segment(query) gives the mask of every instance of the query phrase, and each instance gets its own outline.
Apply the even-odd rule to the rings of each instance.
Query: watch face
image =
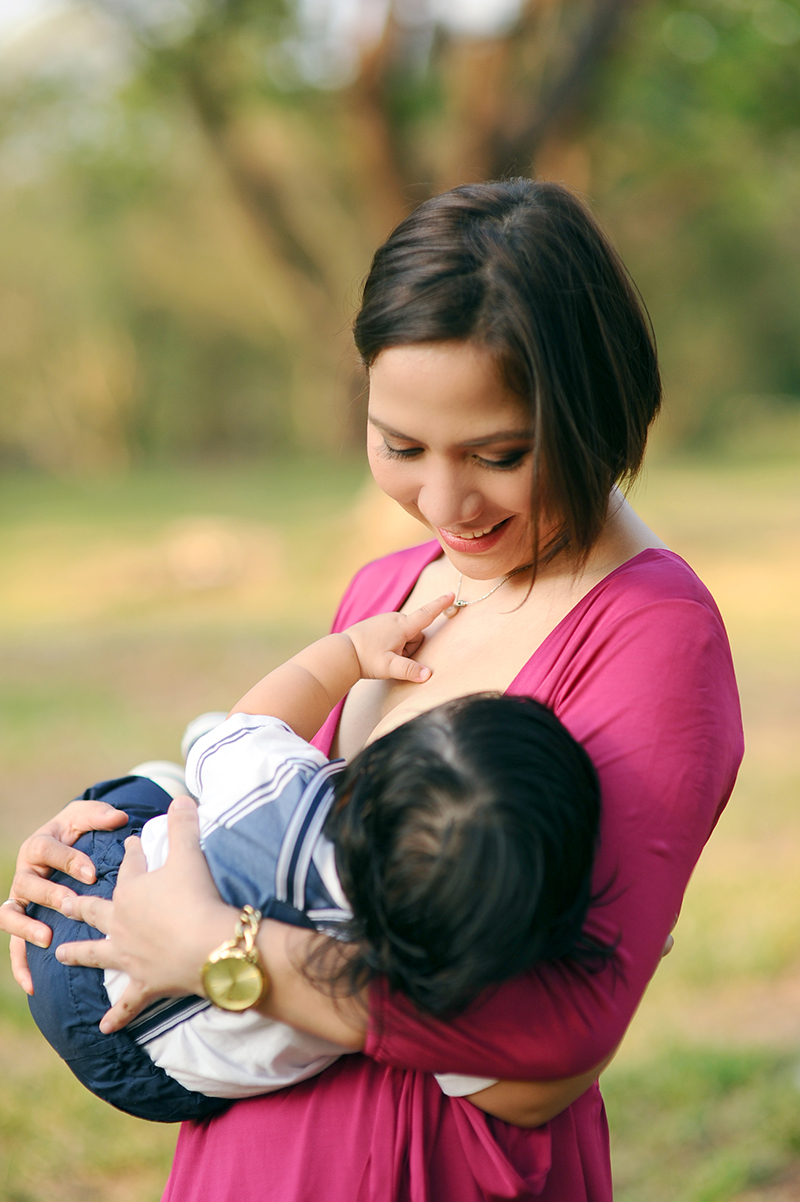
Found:
[[[204,984],[207,996],[213,1003],[223,1009],[231,1011],[240,1011],[252,1007],[259,999],[263,991],[264,979],[261,971],[258,966],[247,960],[236,957],[227,957],[206,964],[203,975]]]

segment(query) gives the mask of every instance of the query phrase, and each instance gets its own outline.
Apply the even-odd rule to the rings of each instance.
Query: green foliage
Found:
[[[598,176],[596,192],[601,213],[611,222],[653,314],[662,349],[673,416],[681,438],[709,444],[742,409],[741,401],[731,410],[725,398],[772,394],[800,398],[800,247],[795,218],[800,196],[800,10],[782,0],[762,4],[743,0],[697,0],[695,4],[660,2],[642,6],[629,31],[622,55],[606,77],[599,115],[588,135]]]
[[[774,1052],[717,1050],[700,1046],[663,1049],[656,1058],[635,1069],[609,1071],[603,1079],[603,1091],[611,1125],[616,1199],[620,1202],[718,1202],[734,1199],[748,1187],[762,1186],[775,1179],[793,1163],[800,1150],[800,1109],[798,1105],[797,1061]]]
[[[166,456],[254,455],[299,444],[334,446],[351,435],[350,402],[361,387],[348,356],[347,324],[371,251],[393,222],[430,189],[478,177],[488,167],[473,146],[494,109],[513,127],[533,111],[564,65],[563,47],[589,17],[591,3],[551,3],[552,23],[471,40],[435,25],[394,22],[389,48],[357,63],[320,17],[286,0],[202,0],[171,19],[156,5],[95,3],[66,7],[25,66],[6,58],[0,105],[0,460],[67,470],[115,467]],[[631,7],[617,47],[579,113],[550,133],[533,166],[586,191],[611,229],[651,309],[663,354],[673,442],[707,448],[748,424],[751,396],[796,407],[800,388],[800,15],[796,0],[650,0]],[[97,52],[86,61],[62,48],[85,44]]]

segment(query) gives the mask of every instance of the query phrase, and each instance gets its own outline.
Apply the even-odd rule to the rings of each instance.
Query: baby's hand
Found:
[[[423,631],[453,603],[454,593],[447,593],[410,614],[393,612],[381,614],[364,620],[350,627],[344,632],[351,640],[359,663],[362,679],[395,679],[423,683],[431,677],[431,669],[409,658],[418,650],[424,639]]]

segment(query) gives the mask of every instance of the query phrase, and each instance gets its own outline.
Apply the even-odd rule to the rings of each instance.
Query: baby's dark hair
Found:
[[[379,973],[426,1012],[438,1015],[455,1014],[469,1005],[486,986],[514,976],[540,961],[608,954],[581,932],[591,894],[591,872],[598,831],[600,800],[598,779],[590,758],[549,709],[528,697],[482,694],[450,701],[405,723],[365,748],[336,780],[336,799],[324,831],[334,844],[337,869],[354,916],[346,935],[359,947],[345,973],[354,989]]]

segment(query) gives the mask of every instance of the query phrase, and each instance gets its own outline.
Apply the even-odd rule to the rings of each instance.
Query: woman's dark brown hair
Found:
[[[653,335],[646,310],[621,260],[583,203],[562,185],[520,178],[455,188],[424,203],[395,229],[374,257],[354,329],[356,345],[367,368],[389,346],[466,340],[486,347],[495,355],[503,379],[529,410],[533,435],[533,512],[536,529],[533,557],[536,564],[568,546],[581,562],[601,532],[612,485],[632,481],[642,462],[648,428],[660,407],[661,387]],[[538,521],[546,512],[560,523],[545,547],[539,547]]]

